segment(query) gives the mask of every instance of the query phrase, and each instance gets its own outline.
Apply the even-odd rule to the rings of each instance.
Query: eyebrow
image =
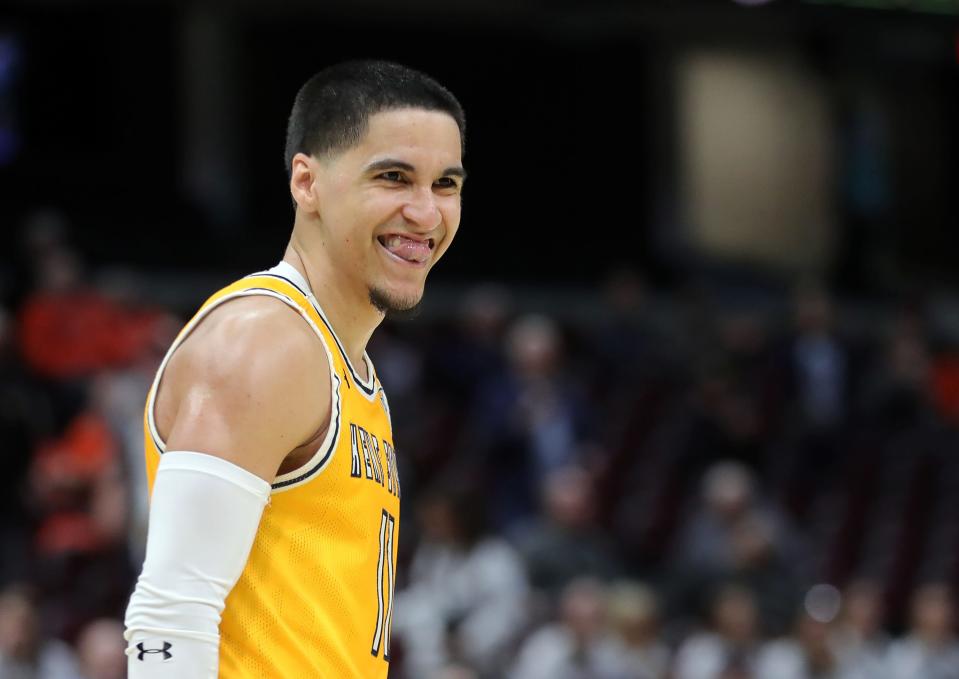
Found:
[[[366,172],[371,173],[391,169],[397,169],[409,172],[415,172],[415,167],[409,163],[395,159],[387,158],[381,160],[375,161],[369,164],[365,167]],[[460,166],[451,166],[442,171],[441,176],[455,176],[465,180],[467,174],[465,169]]]

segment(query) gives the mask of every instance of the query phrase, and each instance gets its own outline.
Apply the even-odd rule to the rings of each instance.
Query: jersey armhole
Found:
[[[341,408],[339,386],[341,381],[336,370],[333,357],[322,333],[308,313],[290,297],[275,291],[261,288],[238,291],[224,296],[199,311],[183,330],[170,347],[159,367],[148,395],[146,407],[148,428],[154,444],[161,455],[166,451],[166,445],[157,429],[155,415],[156,398],[166,366],[176,350],[190,335],[200,322],[213,310],[228,301],[236,298],[259,295],[276,298],[294,310],[308,323],[320,342],[326,355],[329,370],[331,394],[329,424],[321,444],[306,463],[275,478],[271,486],[274,492],[288,489],[304,483],[324,469],[331,460],[339,438]]]

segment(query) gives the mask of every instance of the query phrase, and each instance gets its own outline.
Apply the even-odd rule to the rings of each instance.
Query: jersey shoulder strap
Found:
[[[214,303],[220,295],[243,294],[270,294],[279,295],[295,304],[301,314],[321,337],[326,345],[337,373],[347,382],[347,386],[354,387],[369,400],[373,400],[381,389],[372,362],[364,352],[363,359],[366,376],[361,375],[354,367],[327,317],[302,276],[289,264],[282,262],[270,270],[249,275],[215,294],[208,302]]]

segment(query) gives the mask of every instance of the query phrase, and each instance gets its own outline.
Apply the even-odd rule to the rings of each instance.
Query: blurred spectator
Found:
[[[749,661],[739,657],[734,657],[729,661],[724,669],[721,673],[719,679],[762,679],[760,675],[753,674],[749,668]]]
[[[825,289],[815,285],[804,285],[797,290],[795,315],[796,333],[791,345],[791,371],[794,394],[800,415],[807,426],[815,430],[830,429],[840,422],[845,415],[849,393],[849,369],[845,346],[835,333],[833,303]]]
[[[510,675],[511,679],[621,679],[624,675],[621,647],[609,633],[606,626],[606,595],[601,585],[594,580],[582,579],[571,582],[564,590],[560,602],[560,622],[547,625],[532,633],[521,648]]]
[[[882,628],[883,616],[883,605],[881,592],[877,584],[869,581],[858,581],[845,588],[840,618],[832,634],[832,642],[839,664],[838,676],[842,679],[876,679],[882,677],[889,640]]]
[[[775,635],[784,633],[790,625],[799,597],[799,575],[796,571],[800,541],[787,529],[788,522],[771,507],[762,506],[757,498],[752,474],[741,463],[719,462],[705,473],[702,485],[702,507],[687,523],[680,539],[676,559],[677,571],[671,576],[674,604],[679,612],[687,615],[701,609],[704,594],[714,590],[717,582],[735,581],[749,588],[757,598],[762,631]]]
[[[517,423],[524,432],[531,457],[534,479],[543,478],[548,472],[573,462],[577,453],[578,427],[576,408],[569,384],[562,383],[568,377],[563,370],[563,348],[559,330],[551,319],[539,316],[527,316],[520,319],[511,327],[507,336],[507,349],[516,382],[515,404],[519,409],[518,414],[521,419]]]
[[[733,462],[721,462],[710,468],[702,479],[702,506],[687,523],[679,541],[677,559],[684,567],[691,569],[730,569],[734,564],[734,534],[739,521],[755,510],[754,485],[752,475],[743,465]]]
[[[756,675],[763,678],[788,679],[838,679],[842,676],[839,672],[839,664],[835,653],[830,643],[828,624],[814,619],[804,612],[800,616],[796,624],[795,636],[775,640],[765,644],[758,655],[756,663]]]
[[[489,381],[491,377],[501,377],[508,370],[503,338],[506,330],[511,304],[508,290],[504,287],[491,284],[481,284],[470,289],[463,299],[457,323],[458,331],[452,341],[446,344],[441,355],[437,357],[443,372],[451,377],[456,391],[468,401],[477,387]]]
[[[726,585],[715,594],[711,610],[711,626],[708,630],[692,635],[681,644],[677,652],[674,674],[675,679],[722,679],[728,676],[739,676],[753,671],[759,646],[758,613],[754,597],[749,590],[733,585]]]
[[[597,379],[604,390],[611,389],[620,397],[626,395],[629,389],[635,389],[635,379],[648,379],[661,373],[664,368],[673,366],[664,363],[666,344],[647,309],[647,295],[642,278],[636,271],[629,269],[618,269],[611,272],[605,281],[603,296],[607,312],[598,322],[598,326],[595,330]],[[612,381],[607,378],[614,373],[618,379]]]
[[[528,570],[531,586],[553,598],[574,578],[589,576],[606,579],[618,574],[620,566],[611,541],[602,527],[596,524],[596,500],[592,477],[580,467],[571,466],[554,470],[544,478],[542,493],[542,516],[517,529],[515,539]]]
[[[642,463],[632,467],[623,498],[616,511],[620,536],[637,563],[659,563],[668,559],[670,568],[697,572],[705,565],[714,568],[726,567],[730,558],[726,528],[734,523],[737,515],[750,509],[754,502],[751,473],[742,462],[759,460],[764,444],[760,435],[753,399],[735,384],[726,371],[708,363],[689,386],[658,393],[649,408],[662,410],[645,441],[628,448],[632,457],[641,457]],[[689,491],[706,468],[707,479],[713,467],[739,469],[748,480],[747,488],[733,489],[736,480],[723,481],[729,488],[729,494],[743,492],[742,507],[736,506],[737,500],[720,500],[722,518],[717,523],[711,499],[705,498],[700,507]],[[693,518],[687,519],[687,508],[693,504]],[[725,550],[726,556],[717,557],[716,548]],[[712,494],[711,485],[702,489]],[[730,462],[720,466],[722,459]]]
[[[793,300],[793,327],[776,353],[764,392],[769,402],[765,408],[774,439],[769,451],[770,475],[776,478],[775,489],[781,495],[783,504],[797,520],[804,520],[818,488],[840,468],[849,451],[848,438],[853,404],[857,395],[854,362],[857,353],[850,350],[852,343],[838,331],[834,304],[829,292],[818,283],[805,282],[796,289]]]
[[[871,372],[873,378],[864,388],[863,399],[869,416],[876,421],[887,431],[912,427],[923,423],[931,409],[933,402],[931,359],[921,322],[909,314],[902,314],[893,325],[892,331],[885,339],[878,363]]]
[[[471,457],[482,462],[493,493],[497,498],[492,519],[497,528],[504,529],[534,513],[535,490],[543,477],[553,470],[576,462],[586,437],[587,412],[577,384],[567,370],[559,328],[550,318],[530,314],[515,321],[505,337],[510,370],[501,376],[493,372],[480,388],[467,435],[467,445],[475,451]]]
[[[479,675],[471,668],[459,664],[455,665],[450,665],[443,668],[436,674],[435,679],[479,679]]]
[[[135,575],[127,546],[128,491],[115,459],[91,457],[71,460],[77,452],[50,453],[68,458],[59,466],[54,465],[54,474],[39,483],[42,517],[35,540],[36,556],[32,577],[46,600],[43,610],[45,624],[57,634],[72,638],[87,621],[100,616],[117,616],[123,613]],[[89,437],[96,444],[97,436]]]
[[[715,575],[714,580],[736,582],[750,590],[755,595],[760,616],[761,632],[774,637],[787,632],[800,598],[800,585],[794,569],[776,546],[776,530],[768,517],[757,511],[741,518],[735,526],[732,534],[733,560],[732,567]]]
[[[724,314],[719,323],[719,337],[729,371],[745,391],[753,397],[763,397],[764,382],[767,378],[769,342],[768,331],[764,317],[758,311],[751,310],[737,310]]]
[[[80,669],[77,679],[125,679],[127,670],[126,643],[123,637],[124,627],[119,620],[103,618],[95,620],[85,627],[79,635],[76,645],[78,662]]]
[[[626,581],[613,584],[608,591],[608,611],[611,627],[622,646],[621,651],[623,658],[623,676],[632,679],[666,679],[670,661],[670,651],[659,635],[658,607],[655,595],[649,587]]]
[[[91,487],[116,463],[118,454],[117,443],[103,418],[95,412],[85,411],[73,419],[62,436],[45,442],[35,451],[31,467],[32,496],[41,519],[37,534],[37,546],[41,553],[54,554],[69,550],[88,550],[97,548],[100,539],[86,513],[85,503]]]
[[[127,507],[124,512],[131,562],[139,564],[142,560],[145,547],[149,494],[147,488],[143,447],[143,421],[145,396],[151,386],[154,372],[161,359],[160,354],[144,354],[138,363],[128,369],[102,372],[93,380],[90,392],[90,403],[92,411],[100,414],[115,440],[120,452],[116,460],[116,472],[122,474],[125,483]]]
[[[38,278],[37,265],[49,252],[68,247],[70,221],[59,209],[47,206],[36,208],[24,215],[19,227],[17,248],[11,247],[2,253],[7,257],[0,257],[0,272],[6,280],[0,279],[3,293],[7,293],[9,302],[18,309],[31,288],[35,286]],[[9,272],[4,269],[10,267]]]
[[[22,585],[11,585],[0,593],[0,678],[5,679],[76,679],[77,671],[74,657],[67,645],[60,641],[43,639],[38,612],[32,597]]]
[[[43,253],[38,265],[36,288],[26,298],[20,311],[20,344],[23,355],[30,368],[43,377],[66,380],[88,376],[100,368],[130,363],[154,342],[163,317],[152,312],[125,308],[86,284],[78,254],[66,249],[53,249]]]
[[[914,595],[912,605],[912,625],[907,637],[894,641],[890,647],[886,663],[888,679],[959,679],[959,645],[954,632],[954,608],[951,589],[943,584],[933,583],[921,586]]]
[[[463,660],[483,671],[495,670],[503,661],[508,647],[524,624],[527,586],[521,560],[505,540],[485,534],[481,519],[482,507],[466,495],[438,492],[422,498],[418,509],[422,538],[411,563],[409,586],[396,594],[392,633],[404,644],[409,675],[413,677],[430,677],[449,662]]]

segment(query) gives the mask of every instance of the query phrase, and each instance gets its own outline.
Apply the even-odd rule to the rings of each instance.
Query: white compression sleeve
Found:
[[[125,615],[129,679],[215,679],[219,671],[219,625],[226,598],[246,564],[271,487],[266,481],[224,459],[198,452],[165,452],[158,469],[151,500],[145,562]]]

